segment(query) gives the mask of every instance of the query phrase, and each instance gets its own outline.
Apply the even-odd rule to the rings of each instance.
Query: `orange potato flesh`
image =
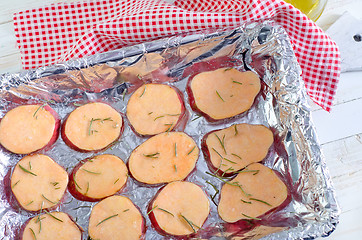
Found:
[[[68,175],[66,171],[49,157],[42,154],[27,155],[19,161],[15,167],[11,177],[11,189],[20,205],[26,210],[31,211],[37,211],[41,209],[46,209],[57,205],[64,193],[68,183]]]
[[[123,122],[121,114],[107,104],[96,102],[94,103],[89,103],[75,109],[68,117],[65,123],[64,130],[64,134],[68,141],[77,148],[86,151],[94,151],[103,149],[118,139],[121,133]]]
[[[168,182],[185,179],[195,167],[196,162],[199,154],[199,150],[194,140],[183,132],[170,132],[168,133],[162,133],[150,138],[140,145],[132,152],[128,162],[130,171],[133,177],[140,182],[151,184],[167,183]]]
[[[139,211],[132,202],[128,198],[121,196],[113,196],[105,199],[95,205],[92,210],[89,221],[89,229],[88,227],[89,236],[93,239],[101,239],[124,240],[133,240],[140,239],[144,231],[144,219]]]
[[[47,214],[43,214],[35,217],[30,220],[25,227],[22,236],[22,240],[48,240],[52,239],[63,240],[82,240],[82,233],[80,228],[76,224],[66,213],[60,212],[50,212],[51,215]]]
[[[173,129],[177,123],[184,110],[183,104],[181,98],[175,89],[170,86],[162,84],[145,84],[136,90],[130,98],[127,107],[127,116],[134,130],[141,135],[153,135]]]
[[[188,235],[198,231],[206,220],[210,211],[209,201],[206,195],[200,187],[193,183],[189,182],[181,182],[179,181],[170,183],[161,190],[152,204],[152,213],[157,224],[164,232],[174,235]],[[193,229],[185,219],[185,218],[193,225]]]
[[[258,163],[253,163],[240,173],[232,180],[229,183],[236,185],[240,185],[241,187],[228,184],[224,184],[221,191],[220,201],[218,207],[218,211],[219,215],[224,221],[232,223],[242,219],[254,219],[279,206],[287,199],[288,194],[286,186],[273,170]]]
[[[212,165],[217,169],[219,169],[223,172],[230,173],[237,171],[254,162],[258,162],[264,159],[267,154],[269,149],[273,142],[273,134],[268,128],[262,125],[241,124],[237,124],[230,127],[210,133],[206,139],[206,144]],[[223,146],[220,142],[224,143]]]
[[[126,184],[128,171],[126,166],[122,160],[116,156],[108,154],[96,156],[90,159],[79,168],[74,175],[74,178],[77,184],[76,189],[79,193],[90,198],[99,199],[115,194],[118,191]]]
[[[56,120],[54,116],[41,105],[23,105],[15,108],[9,111],[0,122],[0,144],[13,153],[22,154],[27,154],[38,150],[44,147],[49,143],[53,136],[56,125]]]
[[[244,72],[239,72],[237,69],[221,68],[216,70],[197,74],[191,81],[190,85],[196,107],[202,112],[206,114],[211,118],[217,120],[233,117],[248,110],[252,105],[256,96],[259,92],[261,87],[259,77],[254,73],[250,71]]]

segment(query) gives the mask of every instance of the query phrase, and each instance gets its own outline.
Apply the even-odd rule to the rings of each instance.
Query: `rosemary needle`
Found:
[[[113,215],[104,219],[96,225],[96,227],[103,223],[104,222],[114,217],[118,216],[118,214],[114,214],[116,215]]]
[[[49,199],[42,194],[41,194],[44,199],[53,204],[57,204],[57,202],[54,202]]]
[[[223,139],[222,141],[216,133],[215,134],[215,135],[217,138],[225,153],[226,154],[227,154],[224,144],[225,136],[224,134]]]
[[[38,176],[36,174],[26,169],[22,166],[19,164],[20,169],[27,173],[31,174],[35,176]]]
[[[119,181],[119,177],[116,181],[115,179],[114,185],[115,184]]]
[[[224,103],[225,101],[221,96],[217,90],[216,89],[216,93],[220,99],[221,99]]]
[[[146,86],[145,86],[143,91],[141,95],[138,97],[141,98],[143,96],[146,90]]]
[[[160,208],[158,208],[158,209],[167,213],[173,216],[174,218],[174,215],[170,212],[164,209]]]
[[[174,165],[174,168],[177,173],[177,167],[178,166]]]
[[[157,153],[151,154],[142,154],[146,157],[151,158],[158,158],[159,153],[160,154],[158,151]]]
[[[56,217],[49,212],[45,211],[46,213],[47,214],[58,221],[62,222],[64,221]]]
[[[233,81],[233,83],[239,84],[242,85],[242,83],[237,81]]]
[[[235,156],[242,160],[243,159],[239,156],[233,153],[231,155]]]
[[[189,155],[193,152],[196,147],[196,145],[186,154]]]
[[[242,215],[248,218],[256,220],[262,220],[259,218],[252,217],[242,213]]]
[[[177,157],[177,144],[175,142],[174,146],[175,152],[175,157]]]
[[[179,215],[188,223],[195,233],[196,233],[196,231],[194,227],[193,226],[197,227],[198,229],[202,229],[200,227],[195,224],[191,221],[186,218],[186,217],[181,214]]]
[[[253,198],[248,198],[251,200],[257,201],[265,204],[269,206],[273,206],[272,205],[262,200]]]
[[[235,136],[238,134],[237,125],[234,125],[235,132]]]
[[[32,228],[29,228],[35,240],[37,240],[37,238]]]
[[[82,168],[82,170],[89,173],[98,175],[102,173],[98,172],[95,172]]]
[[[156,205],[156,206],[152,208],[148,213],[147,211],[147,215],[149,215],[152,211],[158,207],[158,205]]]
[[[12,188],[13,188],[21,181],[19,180],[14,184],[13,184]]]

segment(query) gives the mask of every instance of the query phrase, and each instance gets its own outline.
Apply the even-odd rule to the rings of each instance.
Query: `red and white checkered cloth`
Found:
[[[159,0],[87,0],[71,3],[60,3],[40,8],[17,13],[13,16],[17,43],[21,53],[22,61],[24,69],[34,68],[110,50],[179,33],[195,31],[212,27],[238,27],[242,22],[259,19],[272,19],[284,27],[290,38],[298,60],[301,66],[306,87],[308,93],[314,101],[328,111],[330,112],[340,73],[340,54],[337,46],[319,27],[296,8],[280,0],[177,0],[172,4]]]

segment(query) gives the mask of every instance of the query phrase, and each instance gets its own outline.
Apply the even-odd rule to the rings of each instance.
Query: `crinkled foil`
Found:
[[[105,101],[121,112],[125,113],[127,101],[134,90],[143,82],[163,82],[178,87],[184,94],[184,100],[190,117],[184,131],[195,139],[199,147],[202,137],[209,131],[226,127],[236,123],[264,124],[273,130],[276,140],[263,163],[267,166],[279,171],[287,183],[292,201],[283,209],[268,215],[258,224],[246,230],[240,227],[225,223],[218,217],[216,205],[210,201],[211,212],[200,233],[194,238],[203,239],[310,239],[322,236],[328,236],[335,228],[338,222],[339,209],[332,184],[313,125],[300,69],[285,31],[279,26],[269,21],[248,23],[236,29],[215,30],[184,36],[176,36],[50,66],[14,74],[5,74],[0,77],[0,118],[12,107],[31,102],[46,102],[57,111],[62,119],[80,103],[97,100]],[[195,64],[224,57],[238,63],[238,70],[251,70],[259,74],[263,87],[252,108],[247,112],[229,120],[211,124],[191,110],[185,89],[188,78],[187,69]],[[23,156],[13,154],[0,148],[0,173],[1,177],[0,192],[0,239],[15,239],[21,227],[27,219],[36,215],[14,206],[15,199],[9,188],[8,181],[14,166]],[[147,205],[161,186],[153,187],[141,186],[129,177],[125,190],[117,194],[127,196],[138,206],[145,217],[147,226],[146,239],[174,239],[160,235],[154,230],[147,215]],[[67,212],[84,230],[83,239],[88,239],[87,228],[90,212],[95,203],[78,201],[66,191],[63,203],[55,210]],[[71,149],[59,138],[53,148],[45,153],[51,157],[70,173],[79,160],[95,155],[91,153],[80,153]],[[119,142],[104,152],[120,156],[126,163],[132,150],[147,139],[134,135],[126,119],[125,131]],[[201,151],[195,170],[186,180],[199,184],[210,195],[214,195],[215,191],[212,186],[205,183],[207,179],[220,189],[222,182],[206,174],[208,169]]]

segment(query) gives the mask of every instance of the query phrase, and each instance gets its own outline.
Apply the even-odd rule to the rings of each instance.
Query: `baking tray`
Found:
[[[271,21],[245,23],[236,29],[211,29],[186,35],[175,36],[53,65],[12,74],[4,74],[0,76],[0,118],[10,109],[21,104],[45,102],[57,111],[62,119],[80,103],[92,101],[105,101],[124,114],[127,101],[134,90],[144,82],[162,82],[176,87],[184,93],[184,99],[189,118],[186,126],[183,130],[193,138],[201,149],[201,139],[207,132],[237,123],[263,124],[273,130],[275,141],[263,163],[279,172],[287,183],[292,201],[284,208],[265,217],[250,228],[224,223],[218,216],[216,206],[210,201],[211,212],[201,231],[194,239],[311,239],[322,236],[328,236],[336,227],[340,211],[336,199],[334,190],[311,118],[304,83],[301,77],[301,70],[284,29]],[[196,114],[190,107],[185,89],[187,81],[196,66],[206,69],[215,65],[253,71],[258,74],[262,82],[262,89],[250,110],[229,120],[211,123]],[[0,154],[0,239],[15,239],[19,229],[25,221],[36,215],[13,206],[14,198],[9,189],[8,179],[14,166],[23,156],[10,153],[1,147]],[[153,229],[147,216],[147,205],[151,199],[161,186],[153,187],[146,187],[129,178],[125,189],[118,194],[129,197],[141,210],[147,225],[146,239],[175,239],[170,236],[162,236]],[[90,212],[95,203],[78,201],[66,192],[63,203],[55,210],[67,212],[84,230],[83,239],[87,239],[87,225]],[[80,153],[71,149],[59,138],[52,149],[44,153],[50,156],[70,173],[79,160],[95,155],[91,153]],[[114,154],[120,157],[126,162],[132,150],[147,139],[133,133],[126,119],[125,131],[119,142],[104,152]],[[215,190],[206,183],[206,179],[220,188],[223,183],[205,174],[208,168],[201,152],[195,170],[186,180],[196,183],[209,195],[214,195]]]

